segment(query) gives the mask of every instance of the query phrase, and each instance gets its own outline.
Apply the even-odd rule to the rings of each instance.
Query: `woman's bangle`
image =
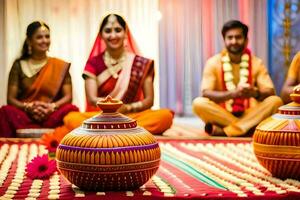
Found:
[[[28,112],[31,107],[32,109],[33,103],[31,102],[23,102],[23,108],[25,112]]]
[[[143,107],[143,103],[140,101],[136,102],[135,102],[131,104],[132,109],[130,109],[134,112],[140,111]]]
[[[57,107],[56,103],[52,102],[54,103],[50,103],[52,110],[53,113],[56,109],[57,110],[58,107]]]
[[[134,110],[133,109],[133,108],[131,104],[127,104],[126,107],[126,112],[129,113]]]

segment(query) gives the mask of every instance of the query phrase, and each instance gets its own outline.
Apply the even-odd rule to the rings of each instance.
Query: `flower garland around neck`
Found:
[[[123,67],[125,59],[126,61],[127,54],[125,50],[118,59],[114,59],[109,53],[108,51],[105,51],[104,56],[104,62],[107,67],[107,69],[112,76],[113,78],[117,79],[119,75],[118,73]]]
[[[222,57],[221,59],[222,63],[222,67],[224,83],[225,89],[229,91],[235,90],[237,87],[234,83],[233,67],[232,66],[230,58],[228,54],[228,52],[226,52]],[[245,52],[241,57],[241,61],[239,65],[239,71],[240,79],[238,85],[239,86],[248,84],[249,74],[250,76],[249,68],[249,64],[250,58],[249,54]],[[228,111],[233,112],[243,112],[245,109],[242,99],[231,99],[225,102],[225,107]]]

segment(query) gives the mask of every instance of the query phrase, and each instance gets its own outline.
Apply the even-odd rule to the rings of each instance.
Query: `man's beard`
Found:
[[[244,51],[245,47],[245,45],[239,45],[235,47],[231,45],[229,46],[226,47],[226,48],[229,53],[233,54],[237,55],[235,54],[240,54]]]

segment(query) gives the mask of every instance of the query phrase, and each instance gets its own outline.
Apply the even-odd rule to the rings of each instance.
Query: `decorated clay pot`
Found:
[[[119,190],[128,190],[137,189],[148,181],[158,169],[160,160],[160,148],[153,135],[144,129],[138,126],[136,121],[116,112],[121,105],[122,107],[122,102],[108,97],[104,100],[100,101],[97,104],[103,112],[100,114],[84,121],[81,127],[75,129],[64,137],[57,149],[56,156],[59,170],[71,183],[84,190],[110,191]]]
[[[294,102],[280,107],[278,113],[268,118],[258,125],[254,134],[253,138],[253,142],[254,152],[257,158],[261,165],[265,167],[273,176],[284,179],[287,178],[300,179],[300,98],[299,89],[300,88],[296,87],[293,94],[291,94],[291,97]]]

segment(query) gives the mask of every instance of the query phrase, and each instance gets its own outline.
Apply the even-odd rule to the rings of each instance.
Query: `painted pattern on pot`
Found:
[[[300,179],[300,109],[300,87],[295,87],[292,95],[291,93],[291,98],[293,102],[286,105],[280,107],[278,113],[268,118],[258,125],[255,131],[253,138],[253,144],[254,152],[257,158],[261,165],[271,172],[273,176],[284,179],[287,178]]]
[[[155,173],[159,167],[160,159],[160,148],[153,135],[143,128],[138,126],[135,120],[129,118],[115,111],[124,103],[108,96],[106,99],[97,102],[97,104],[103,112],[100,114],[84,121],[81,127],[75,129],[65,136],[58,147],[56,155],[59,169],[62,174],[72,183],[82,189],[87,190],[107,191],[122,190],[128,190],[137,189],[148,181]]]

